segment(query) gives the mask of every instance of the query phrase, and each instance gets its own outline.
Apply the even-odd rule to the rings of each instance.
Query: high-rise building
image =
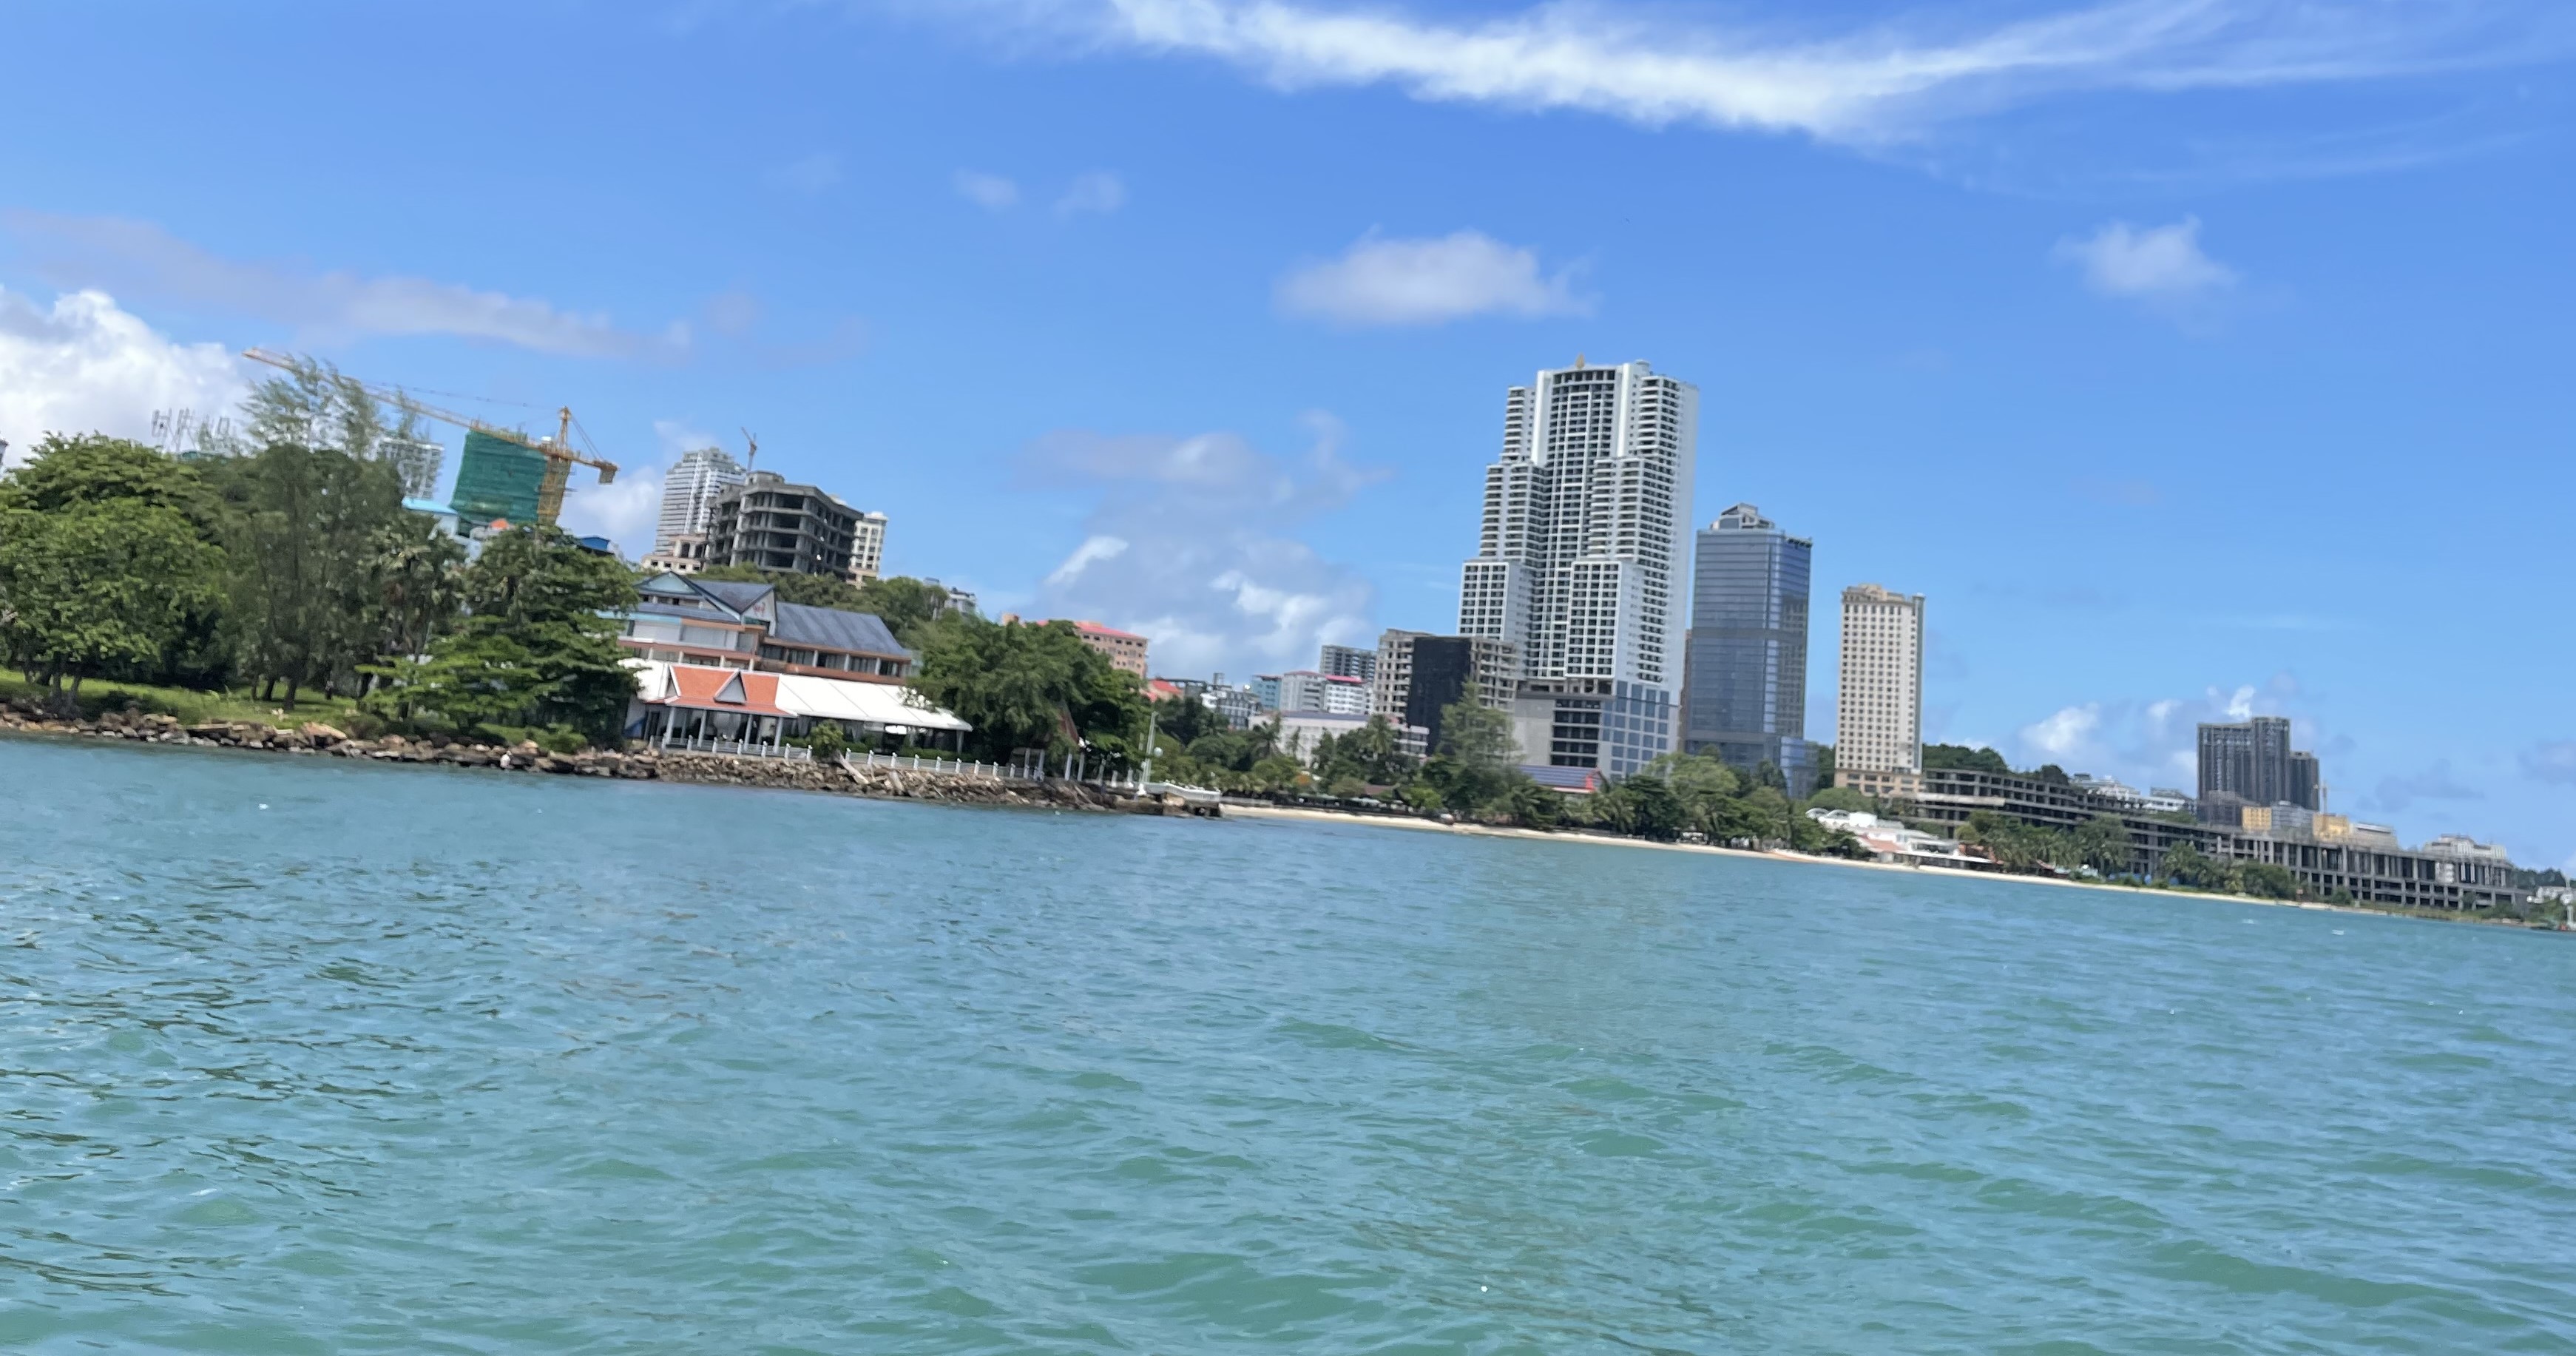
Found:
[[[1364,683],[1373,682],[1376,675],[1377,654],[1375,650],[1361,647],[1326,644],[1321,647],[1318,670],[1328,675],[1358,679]]]
[[[848,578],[852,572],[853,547],[862,515],[839,499],[811,485],[790,484],[773,472],[753,472],[744,482],[721,493],[710,514],[705,557],[710,566],[749,566],[763,570]]]
[[[721,448],[709,447],[686,452],[665,478],[655,537],[655,553],[674,554],[673,545],[684,536],[706,537],[718,502],[725,492],[746,482],[748,473]]]
[[[1897,594],[1873,583],[1849,587],[1842,594],[1843,621],[1837,706],[1836,783],[1873,795],[1911,797],[1921,790],[1922,681],[1924,596]]]
[[[2282,717],[2256,716],[2237,723],[2202,723],[2198,728],[2198,798],[2202,818],[2215,822],[2237,822],[2242,807],[2292,806],[2311,811],[2325,808],[2320,765],[2313,754],[2292,749],[2291,721]]]
[[[1753,774],[1766,762],[1783,774],[1792,795],[1802,798],[1814,791],[1817,761],[1804,737],[1812,541],[1786,535],[1751,504],[1737,504],[1697,534],[1691,624],[1685,643],[1683,748],[1690,753],[1711,752],[1736,769]]]
[[[851,560],[847,578],[852,585],[861,585],[876,579],[880,574],[888,518],[883,513],[863,512],[858,514],[853,528]]]
[[[1390,630],[1383,632],[1375,656],[1371,713],[1386,719],[1410,745],[1420,743],[1422,752],[1437,752],[1442,731],[1442,712],[1473,688],[1481,706],[1508,714],[1518,685],[1519,655],[1511,644],[1493,639]]]
[[[1595,767],[1617,778],[1674,747],[1674,697],[1683,676],[1679,636],[1689,565],[1685,516],[1692,498],[1698,389],[1638,362],[1595,368],[1579,360],[1572,368],[1541,371],[1533,384],[1508,391],[1502,451],[1486,473],[1479,551],[1462,569],[1460,633],[1512,644],[1519,655],[1522,680],[1547,684],[1546,694],[1574,698],[1601,723],[1598,740],[1549,742],[1593,745],[1592,754],[1549,753],[1548,765]],[[1541,750],[1524,747],[1524,756],[1536,762]],[[1595,756],[1596,763],[1557,762]]]

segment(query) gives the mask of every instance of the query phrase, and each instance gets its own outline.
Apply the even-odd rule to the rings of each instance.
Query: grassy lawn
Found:
[[[130,704],[145,712],[171,715],[186,724],[213,722],[259,722],[287,728],[314,721],[346,728],[344,722],[354,707],[353,700],[304,697],[292,713],[284,711],[282,702],[260,702],[250,688],[219,693],[92,680],[83,683],[78,701],[85,718]],[[41,700],[44,690],[16,671],[0,668],[0,701],[20,696]]]

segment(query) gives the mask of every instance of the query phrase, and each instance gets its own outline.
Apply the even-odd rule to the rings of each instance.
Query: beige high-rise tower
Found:
[[[1922,679],[1924,596],[1897,594],[1873,583],[1849,587],[1842,594],[1843,619],[1836,729],[1836,783],[1871,795],[1912,796],[1921,790]]]

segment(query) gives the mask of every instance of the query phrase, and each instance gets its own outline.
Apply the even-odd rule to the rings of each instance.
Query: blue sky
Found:
[[[1464,5],[1271,0],[952,0],[948,3],[467,3],[7,6],[14,130],[0,135],[0,439],[66,425],[140,434],[154,407],[219,407],[249,376],[223,350],[293,347],[511,419],[569,402],[628,483],[578,492],[569,517],[643,549],[656,468],[688,446],[758,434],[763,463],[891,515],[888,567],[975,586],[989,608],[1090,616],[1147,631],[1165,672],[1274,671],[1388,626],[1446,629],[1506,386],[1574,358],[1648,360],[1702,388],[1698,519],[1743,499],[1816,542],[1819,594],[1867,580],[1930,596],[1932,734],[2153,784],[2186,785],[2191,723],[2232,710],[2287,713],[2324,759],[2337,807],[2402,829],[2501,837],[2527,863],[2576,859],[2576,716],[2566,699],[2576,288],[2564,227],[2576,205],[2569,94],[2576,14],[2533,0],[2114,0],[2110,3]],[[1811,732],[1831,733],[1831,607],[1816,630]]]

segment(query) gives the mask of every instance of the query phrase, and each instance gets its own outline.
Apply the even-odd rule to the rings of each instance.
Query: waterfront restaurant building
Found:
[[[770,584],[717,581],[665,572],[641,584],[639,604],[622,618],[621,642],[636,658],[654,662],[783,673],[898,685],[911,673],[915,657],[896,641],[880,618],[867,614],[783,602]]]
[[[631,660],[638,677],[638,692],[628,708],[626,737],[679,748],[705,741],[741,742],[782,747],[788,739],[803,738],[821,721],[837,723],[856,747],[886,743],[958,748],[972,724],[932,704],[908,687],[875,682]]]

